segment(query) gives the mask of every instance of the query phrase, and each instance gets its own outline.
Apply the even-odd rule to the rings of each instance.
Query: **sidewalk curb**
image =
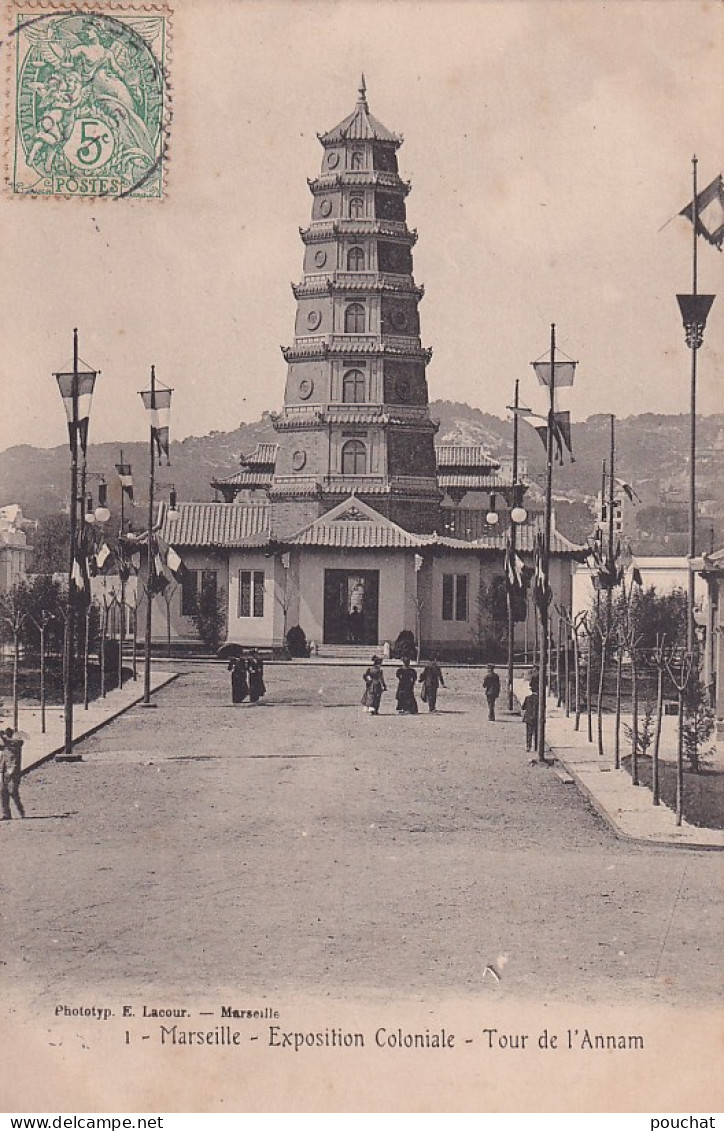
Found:
[[[573,780],[576,786],[600,816],[604,819],[614,832],[617,837],[630,843],[679,850],[717,852],[724,851],[724,845],[715,845],[703,843],[684,842],[680,843],[669,840],[663,840],[655,836],[635,836],[623,830],[619,825],[615,817],[596,796],[594,792],[588,787],[573,768],[557,754],[554,746],[547,744],[549,751],[557,764],[563,767]]]
[[[109,723],[113,721],[143,700],[142,691],[138,696],[90,727],[74,739],[72,745],[73,749],[87,738],[96,733]],[[65,749],[63,744],[49,752],[22,770],[21,776],[23,777],[52,760]],[[182,673],[176,672],[168,674],[166,678],[153,687],[152,694],[167,686],[179,677]]]

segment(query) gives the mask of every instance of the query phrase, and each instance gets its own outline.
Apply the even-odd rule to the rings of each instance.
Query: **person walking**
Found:
[[[438,690],[439,686],[445,687],[443,675],[435,657],[430,661],[426,662],[424,667],[419,677],[419,681],[422,685],[421,696],[422,701],[427,703],[429,712],[435,712]]]
[[[417,679],[417,670],[411,667],[409,657],[404,657],[402,662],[403,666],[397,669],[396,675],[398,682],[396,697],[397,707],[397,714],[418,714],[418,706],[414,690]]]
[[[243,656],[235,656],[229,661],[228,668],[231,672],[232,703],[236,704],[240,704],[248,697],[249,691],[247,676],[246,662]]]
[[[526,749],[529,753],[536,744],[538,717],[538,694],[536,690],[531,690],[522,703],[522,716],[525,727],[526,745]]]
[[[19,792],[21,773],[22,750],[26,736],[21,732],[15,731],[12,727],[8,727],[0,733],[0,802],[2,810],[1,820],[11,820],[10,797],[14,802],[21,818],[25,818],[25,811],[21,801]]]
[[[382,668],[382,660],[378,655],[373,655],[370,666],[364,673],[365,690],[361,701],[370,714],[378,715],[382,695],[387,689]]]
[[[495,670],[494,665],[490,664],[483,682],[484,689],[488,707],[488,717],[489,721],[495,721],[495,707],[496,701],[500,695],[501,686],[499,676]]]
[[[263,662],[259,656],[256,649],[252,649],[247,661],[247,665],[249,688],[249,697],[251,702],[254,703],[266,693],[266,688],[263,676],[264,669]]]

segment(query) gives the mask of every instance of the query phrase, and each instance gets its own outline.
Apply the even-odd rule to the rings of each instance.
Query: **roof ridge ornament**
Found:
[[[369,108],[366,96],[366,83],[364,73],[362,71],[360,85],[358,89],[358,105],[369,112]]]

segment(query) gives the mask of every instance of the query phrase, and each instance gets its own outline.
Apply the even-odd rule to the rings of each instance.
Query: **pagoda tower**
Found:
[[[303,280],[292,288],[297,303],[294,345],[281,348],[288,366],[283,410],[272,418],[279,442],[271,488],[273,536],[281,538],[295,532],[353,494],[406,529],[420,533],[435,531],[441,495],[436,479],[434,437],[437,427],[429,417],[426,369],[432,351],[421,346],[418,307],[424,291],[413,279],[412,249],[418,236],[407,227],[405,202],[410,186],[398,174],[397,151],[403,141],[370,114],[363,77],[354,111],[328,133],[317,135],[324,151],[320,175],[308,182],[313,200],[310,226],[299,231],[304,245]]]

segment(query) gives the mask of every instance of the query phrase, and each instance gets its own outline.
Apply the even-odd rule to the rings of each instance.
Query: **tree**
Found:
[[[505,575],[496,575],[488,582],[481,582],[477,600],[477,616],[474,630],[477,644],[481,653],[487,660],[502,660],[506,652],[507,630],[507,598]]]
[[[45,575],[67,572],[70,552],[70,533],[68,517],[63,514],[47,515],[38,520],[31,547],[30,572]]]
[[[203,584],[197,596],[195,612],[192,617],[193,622],[200,639],[210,651],[216,652],[221,644],[226,625],[226,596],[223,588],[218,588],[212,584]]]
[[[692,772],[700,773],[700,760],[702,756],[712,752],[702,750],[703,745],[712,735],[715,724],[714,714],[709,702],[707,691],[697,673],[693,670],[684,694],[684,717],[683,734],[684,752],[689,762]]]

